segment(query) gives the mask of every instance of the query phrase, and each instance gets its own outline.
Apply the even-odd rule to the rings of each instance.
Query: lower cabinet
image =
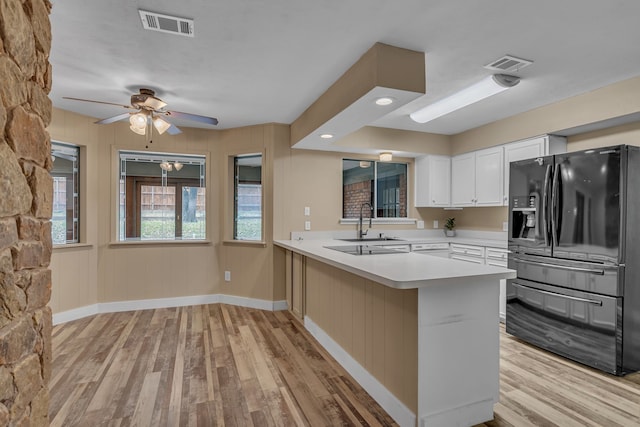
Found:
[[[462,244],[455,244],[453,242],[450,246],[450,258],[458,260],[500,267],[507,268],[507,257],[508,251],[504,249]],[[506,314],[506,280],[500,280],[499,310],[500,321],[504,321]]]
[[[492,248],[486,248],[486,264],[499,267],[507,268],[507,256],[508,252],[506,249]],[[500,282],[499,313],[501,321],[505,321],[506,311],[506,280],[502,279]]]
[[[306,259],[303,255],[287,250],[285,267],[286,269],[285,275],[286,297],[289,310],[299,319],[303,319],[305,314],[305,309],[304,305],[305,301],[304,295],[305,289],[305,265]]]

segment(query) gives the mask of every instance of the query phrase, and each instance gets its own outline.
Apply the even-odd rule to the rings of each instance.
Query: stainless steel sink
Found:
[[[403,239],[384,237],[385,238],[380,238],[352,239],[336,239],[338,240],[348,242],[352,242],[365,243],[372,242],[393,241],[404,241]]]
[[[338,251],[349,254],[354,255],[367,255],[386,254],[403,253],[407,253],[400,250],[393,249],[387,248],[384,246],[358,245],[347,245],[345,246],[325,246],[325,248]],[[367,240],[373,240],[372,238]]]

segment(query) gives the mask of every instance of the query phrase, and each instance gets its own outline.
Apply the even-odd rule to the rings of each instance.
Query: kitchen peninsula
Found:
[[[290,299],[298,301],[296,314],[304,320],[305,327],[401,426],[429,426],[472,425],[493,419],[493,406],[499,395],[499,334],[498,299],[500,279],[513,278],[516,274],[512,270],[411,253],[378,253],[370,255],[355,255],[326,247],[353,246],[353,242],[326,239],[308,240],[279,240],[274,243],[286,252],[287,287]]]

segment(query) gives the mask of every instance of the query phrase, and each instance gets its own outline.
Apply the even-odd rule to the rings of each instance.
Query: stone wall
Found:
[[[48,97],[51,86],[51,67],[48,60],[51,42],[49,15],[51,5],[48,0],[0,0],[0,425],[33,426],[48,425],[48,385],[51,369],[51,310],[47,307],[51,292],[51,273],[48,268],[52,248],[51,235],[52,191],[50,139],[46,129],[51,119],[51,103]]]

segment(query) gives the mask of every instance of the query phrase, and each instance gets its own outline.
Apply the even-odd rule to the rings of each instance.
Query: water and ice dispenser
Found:
[[[511,220],[512,222],[511,237],[516,238],[534,240],[539,233],[540,229],[540,199],[539,194],[535,193],[525,196],[516,196],[512,198],[512,215]]]

